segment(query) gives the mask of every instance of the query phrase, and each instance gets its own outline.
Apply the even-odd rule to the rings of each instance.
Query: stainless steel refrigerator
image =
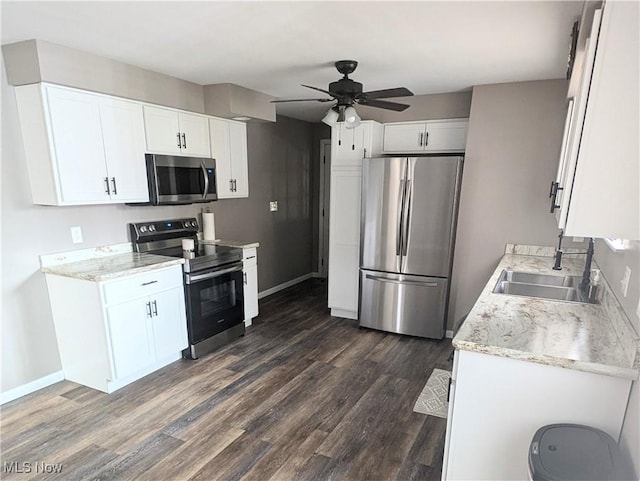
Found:
[[[360,290],[358,315],[360,326],[397,333],[423,337],[441,339],[445,334],[459,195],[462,171],[463,157],[459,155],[365,158],[363,162],[360,276]]]

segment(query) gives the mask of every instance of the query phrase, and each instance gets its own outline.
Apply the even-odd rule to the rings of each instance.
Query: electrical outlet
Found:
[[[627,297],[628,288],[631,276],[631,270],[629,266],[625,266],[625,273],[622,280],[620,281],[623,297]]]
[[[72,241],[74,244],[78,244],[83,242],[83,238],[82,231],[80,226],[75,226],[77,227],[71,227],[71,233]]]
[[[278,211],[278,201],[271,201],[270,204],[270,210],[271,212],[275,212]]]

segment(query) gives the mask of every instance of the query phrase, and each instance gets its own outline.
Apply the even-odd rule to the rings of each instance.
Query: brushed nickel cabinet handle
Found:
[[[178,132],[177,135],[177,145],[179,149],[182,148],[181,141],[180,132]]]
[[[117,195],[117,188],[116,181],[115,177],[112,177],[112,181],[113,193],[115,195]]]
[[[186,134],[184,133],[182,133],[182,140],[183,148],[186,149],[187,149],[186,136]]]
[[[106,189],[105,192],[107,195],[111,195],[110,194],[109,180],[108,177],[105,177],[104,180]]]

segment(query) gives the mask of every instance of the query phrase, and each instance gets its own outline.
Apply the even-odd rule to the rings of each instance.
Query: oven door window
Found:
[[[189,332],[190,343],[195,344],[244,321],[243,282],[242,271],[236,271],[186,285],[187,293]]]

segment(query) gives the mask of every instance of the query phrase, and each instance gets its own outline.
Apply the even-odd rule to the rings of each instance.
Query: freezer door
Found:
[[[407,190],[403,223],[403,252],[402,273],[443,277],[449,276],[455,229],[458,196],[462,164],[462,157],[425,157],[409,158],[406,185]]]
[[[404,206],[404,193],[406,182],[406,175],[407,157],[402,158],[365,158],[363,162],[361,232],[361,249],[360,266],[364,268],[384,271],[399,272],[401,268],[402,233],[401,226],[401,217]]]
[[[360,269],[361,292],[359,308],[359,322],[360,326],[391,332],[429,338],[443,339],[445,331],[446,297],[448,290],[448,279],[384,273]]]

